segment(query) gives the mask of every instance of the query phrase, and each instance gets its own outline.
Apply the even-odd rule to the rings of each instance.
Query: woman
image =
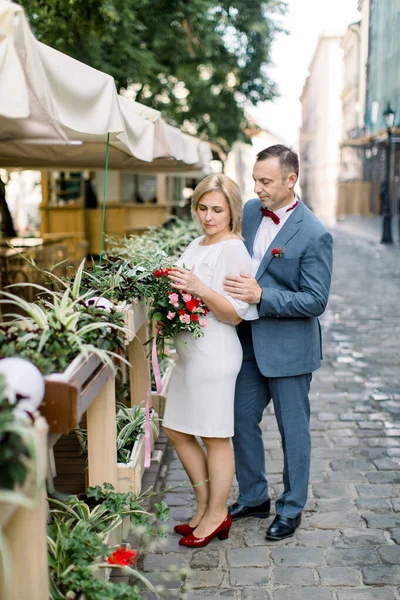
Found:
[[[190,244],[169,275],[174,288],[201,298],[209,310],[203,337],[196,339],[187,331],[179,335],[176,346],[178,358],[171,380],[163,424],[167,436],[174,446],[194,488],[198,508],[190,522],[175,527],[175,531],[185,536],[180,541],[181,546],[204,547],[215,536],[226,540],[232,522],[226,506],[234,472],[234,461],[230,440],[234,431],[234,394],[236,378],[242,363],[242,351],[235,327],[243,318],[250,320],[258,318],[256,307],[230,297],[222,290],[225,275],[251,271],[251,260],[242,241],[241,232],[242,202],[238,185],[225,175],[211,175],[203,180],[195,189],[192,200],[192,215],[199,220],[204,234]],[[195,436],[201,437],[205,447],[205,453]]]

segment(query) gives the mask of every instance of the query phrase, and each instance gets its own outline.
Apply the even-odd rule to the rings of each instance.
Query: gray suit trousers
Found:
[[[276,502],[276,513],[291,518],[296,517],[304,508],[307,498],[311,452],[311,440],[309,428],[310,413],[309,392],[312,377],[311,373],[288,377],[264,377],[258,368],[254,353],[250,326],[241,328],[241,340],[243,348],[243,364],[236,383],[235,410],[235,432],[233,440],[236,465],[236,474],[239,485],[239,495],[238,502],[247,506],[257,506],[269,498],[269,493],[265,462],[265,453],[260,424],[264,410],[272,399],[276,418],[281,436],[284,456],[283,467],[283,492]]]

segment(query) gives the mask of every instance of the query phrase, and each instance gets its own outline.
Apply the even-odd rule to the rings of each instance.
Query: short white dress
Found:
[[[234,436],[234,396],[236,379],[242,364],[242,349],[235,326],[221,322],[211,312],[206,315],[206,325],[203,337],[196,339],[188,332],[183,332],[176,337],[175,343],[178,359],[171,378],[163,422],[164,426],[174,430],[198,436],[224,438]],[[223,289],[223,280],[227,274],[237,275],[243,272],[251,273],[251,259],[242,241],[231,238],[205,247],[199,244],[205,237],[199,237],[192,242],[178,261],[178,265],[191,269],[194,265],[194,273],[209,287],[228,298],[241,318],[247,320],[253,320],[259,318],[256,306],[231,298]]]

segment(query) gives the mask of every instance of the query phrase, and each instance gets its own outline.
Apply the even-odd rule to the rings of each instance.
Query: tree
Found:
[[[236,140],[245,138],[246,119],[243,109],[247,103],[253,104],[272,99],[277,93],[275,85],[268,76],[265,68],[270,62],[271,43],[280,28],[273,19],[274,14],[283,14],[287,5],[281,0],[220,0],[80,0],[21,0],[39,40],[79,60],[108,73],[114,77],[118,89],[136,95],[136,100],[160,110],[169,121],[203,137],[217,141],[226,149]]]

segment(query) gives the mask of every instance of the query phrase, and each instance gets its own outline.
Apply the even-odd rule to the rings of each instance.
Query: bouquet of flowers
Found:
[[[183,331],[187,331],[193,334],[196,339],[204,335],[203,328],[206,327],[206,316],[209,311],[200,298],[198,298],[188,293],[177,291],[171,287],[171,282],[168,275],[171,269],[167,268],[160,268],[153,272],[154,282],[152,286],[152,308],[150,312],[150,318],[162,322],[162,329],[158,331],[157,341],[157,345],[162,355],[164,352],[164,341],[169,338],[173,338]]]

